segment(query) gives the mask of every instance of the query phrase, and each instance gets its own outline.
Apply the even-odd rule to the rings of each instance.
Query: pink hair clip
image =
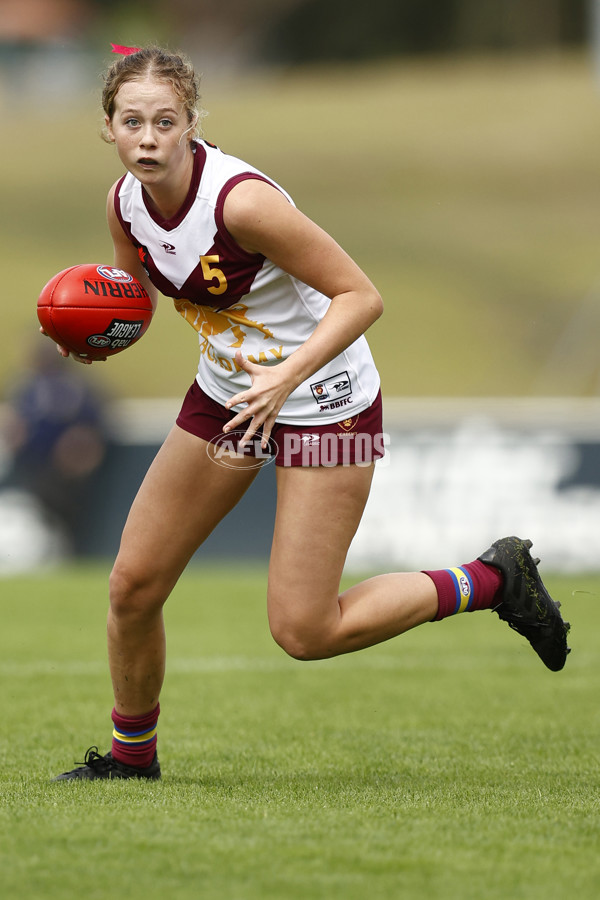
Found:
[[[140,51],[142,48],[134,47],[129,47],[115,44],[111,43],[112,51],[113,53],[125,55],[125,56],[133,54]]]

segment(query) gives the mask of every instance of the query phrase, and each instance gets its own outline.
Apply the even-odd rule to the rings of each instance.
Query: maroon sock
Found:
[[[149,713],[139,716],[122,716],[113,709],[112,718],[114,725],[112,745],[112,757],[125,765],[143,768],[150,766],[156,753],[157,737],[157,723],[161,706],[157,704],[156,708]]]
[[[500,570],[476,560],[456,568],[425,572],[433,581],[437,589],[439,606],[435,621],[460,613],[492,608],[499,602],[498,593],[504,583]]]

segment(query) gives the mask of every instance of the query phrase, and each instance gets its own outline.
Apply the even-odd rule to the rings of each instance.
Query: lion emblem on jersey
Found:
[[[204,338],[208,340],[213,336],[222,335],[230,330],[234,340],[228,346],[236,349],[242,346],[247,335],[246,329],[254,329],[260,331],[263,335],[265,340],[273,338],[273,334],[264,324],[255,322],[247,317],[248,307],[241,304],[222,310],[216,310],[211,307],[195,304],[188,300],[174,300],[175,308],[190,325]]]

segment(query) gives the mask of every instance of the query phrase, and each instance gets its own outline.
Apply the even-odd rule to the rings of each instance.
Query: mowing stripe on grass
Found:
[[[243,672],[288,672],[292,670],[339,667],[357,670],[390,671],[432,669],[432,664],[412,655],[408,656],[365,655],[351,658],[337,658],[333,660],[317,660],[306,663],[287,658],[277,659],[266,659],[238,656],[223,656],[200,658],[175,658],[168,660],[167,674],[189,674]],[[0,678],[24,678],[41,676],[105,676],[108,670],[108,663],[100,661],[68,661],[37,660],[29,662],[0,662]],[[471,670],[473,666],[472,658],[458,657],[444,660],[444,670]],[[529,659],[529,654],[522,658],[517,654],[511,658],[511,668],[528,666],[536,662]]]

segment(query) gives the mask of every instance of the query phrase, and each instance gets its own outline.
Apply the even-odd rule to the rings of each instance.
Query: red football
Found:
[[[149,327],[154,312],[150,298],[141,283],[128,273],[108,265],[80,264],[59,272],[43,288],[37,303],[38,318],[45,331],[54,341],[81,356],[92,360],[114,355],[129,347],[140,339]]]

